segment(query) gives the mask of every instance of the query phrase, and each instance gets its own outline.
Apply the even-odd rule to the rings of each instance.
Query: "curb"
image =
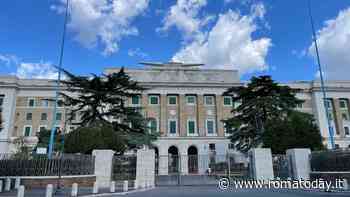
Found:
[[[107,193],[95,194],[84,195],[80,197],[96,197],[105,196],[120,195],[126,195],[128,194],[140,192],[147,191],[154,189],[156,188],[154,187],[150,188],[148,188],[135,190],[124,192]]]

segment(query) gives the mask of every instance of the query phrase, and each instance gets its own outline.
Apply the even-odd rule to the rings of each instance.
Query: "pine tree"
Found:
[[[296,90],[289,87],[280,85],[272,80],[270,76],[262,76],[258,77],[252,77],[250,82],[245,86],[233,87],[228,89],[224,94],[232,96],[233,103],[241,103],[238,107],[234,107],[232,111],[232,117],[224,121],[227,132],[231,133],[230,139],[235,145],[237,149],[244,152],[249,150],[250,148],[262,146],[263,142],[263,133],[268,122],[279,121],[285,117],[289,111],[293,110],[298,104],[303,102],[295,97]]]
[[[66,93],[61,93],[64,105],[70,107],[69,117],[72,117],[76,114],[80,114],[80,121],[76,123],[81,127],[94,127],[110,125],[119,137],[124,140],[124,144],[129,148],[137,147],[145,144],[148,145],[158,136],[154,133],[149,133],[147,125],[147,119],[141,114],[142,108],[138,107],[129,106],[126,104],[126,100],[136,94],[141,94],[145,89],[127,75],[122,67],[119,72],[100,76],[94,75],[91,77],[81,76],[77,76],[65,70],[62,70],[68,79],[62,82],[66,87]]]

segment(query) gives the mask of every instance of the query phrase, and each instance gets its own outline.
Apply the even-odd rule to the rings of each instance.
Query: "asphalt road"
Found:
[[[312,191],[278,190],[256,189],[229,189],[224,191],[219,189],[215,186],[200,186],[190,187],[182,186],[184,187],[179,187],[173,186],[175,187],[159,187],[148,191],[132,193],[125,196],[132,197],[338,197],[336,196],[342,197],[346,197],[344,196],[350,197],[350,193],[311,192]]]

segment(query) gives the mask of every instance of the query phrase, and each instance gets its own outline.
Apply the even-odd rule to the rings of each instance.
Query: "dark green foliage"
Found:
[[[38,139],[38,143],[37,143],[36,147],[39,147],[48,148],[50,139],[51,130],[50,130],[44,129],[46,130],[40,131],[37,135]],[[55,142],[54,147],[54,151],[62,151],[63,149],[63,144],[64,136],[56,131],[55,132],[55,137],[54,135]]]
[[[270,121],[266,124],[266,128],[264,133],[263,138],[264,147],[270,148],[274,154],[284,154],[287,149],[296,148],[309,148],[312,150],[320,150],[324,148],[322,142],[322,138],[319,131],[318,127],[314,121],[314,119],[312,115],[296,111],[292,111],[287,114],[287,117],[281,120],[275,121]]]
[[[238,150],[245,152],[251,148],[261,146],[263,142],[262,138],[267,122],[279,121],[285,117],[287,113],[295,108],[297,104],[303,102],[296,98],[294,93],[298,90],[294,90],[287,86],[280,85],[272,80],[270,76],[262,76],[258,77],[252,77],[250,82],[246,86],[234,87],[228,89],[223,95],[231,95],[233,99],[233,102],[240,102],[242,104],[232,110],[233,117],[223,121],[228,132],[233,133],[230,137],[231,140],[235,145]]]
[[[73,117],[75,113],[80,115],[80,122],[77,123],[81,128],[67,136],[66,141],[76,141],[78,137],[87,140],[95,140],[96,142],[88,142],[86,146],[80,144],[85,149],[75,149],[67,143],[67,147],[66,151],[72,152],[76,151],[85,153],[90,151],[95,148],[111,148],[118,152],[122,152],[126,149],[133,148],[144,145],[148,145],[157,138],[157,134],[148,132],[147,121],[142,114],[140,107],[132,107],[125,104],[127,99],[136,94],[141,94],[145,88],[141,87],[126,74],[122,67],[119,72],[100,76],[94,75],[91,77],[77,76],[67,71],[63,70],[68,79],[62,82],[67,88],[67,93],[60,93],[63,98],[64,105],[70,107],[70,117]],[[102,128],[106,128],[105,132]],[[87,136],[80,135],[82,133]],[[111,143],[119,143],[114,145]],[[92,132],[88,134],[85,132]]]
[[[111,149],[119,152],[123,152],[127,147],[126,140],[124,136],[118,135],[119,133],[114,131],[113,127],[109,124],[104,124],[102,125],[92,125],[88,127],[81,127],[67,134],[66,133],[65,148],[65,152],[70,153],[74,153],[91,154],[93,149]]]

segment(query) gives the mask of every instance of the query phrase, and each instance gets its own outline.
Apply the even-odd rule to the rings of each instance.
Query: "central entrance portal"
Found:
[[[194,146],[190,146],[188,149],[188,173],[191,174],[198,174],[198,152],[196,147]]]

